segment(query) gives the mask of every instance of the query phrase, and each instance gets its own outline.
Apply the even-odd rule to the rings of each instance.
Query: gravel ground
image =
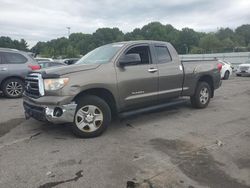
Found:
[[[233,77],[229,80],[223,82],[222,87],[216,91],[215,96],[211,101],[207,109],[200,110],[192,109],[189,103],[160,111],[113,122],[106,133],[100,137],[92,139],[79,139],[72,134],[69,125],[47,125],[32,119],[25,121],[23,115],[22,100],[0,98],[0,187],[16,187],[20,188],[35,187],[43,188],[62,187],[107,188],[176,188],[194,188],[199,187],[228,188],[243,188],[250,187],[250,78],[244,77]]]

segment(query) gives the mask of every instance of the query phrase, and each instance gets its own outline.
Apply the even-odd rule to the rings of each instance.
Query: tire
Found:
[[[228,71],[226,71],[224,75],[224,80],[228,80],[230,75],[230,72]]]
[[[243,75],[239,74],[236,74],[237,77],[241,77]]]
[[[206,108],[208,105],[210,101],[211,95],[211,89],[210,85],[206,82],[198,82],[195,93],[194,95],[190,97],[191,105],[195,108]]]
[[[15,78],[11,78],[4,81],[4,82],[2,86],[2,90],[5,96],[9,98],[18,98],[22,97],[22,96],[24,89],[24,83],[21,79]]]
[[[91,138],[99,136],[106,130],[111,121],[111,111],[109,105],[102,99],[96,96],[88,95],[80,99],[80,100],[76,101],[77,105],[72,129],[74,134],[79,137],[84,138]]]

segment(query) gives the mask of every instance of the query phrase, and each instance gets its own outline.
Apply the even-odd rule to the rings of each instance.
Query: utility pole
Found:
[[[70,31],[71,27],[67,26],[69,27],[66,27],[68,31],[68,39],[70,35]]]

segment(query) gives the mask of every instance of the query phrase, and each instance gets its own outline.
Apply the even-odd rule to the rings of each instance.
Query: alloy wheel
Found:
[[[10,96],[15,97],[20,96],[21,92],[22,94],[23,88],[23,87],[20,83],[16,82],[11,82],[9,83],[8,83],[6,87],[6,91]]]
[[[207,88],[202,88],[200,92],[200,101],[202,104],[206,104],[208,102],[209,98],[209,92]]]
[[[101,110],[96,106],[92,105],[88,105],[84,106],[78,110],[75,116],[75,121],[76,125],[81,131],[86,132],[93,132],[97,130],[102,125],[103,121],[103,114]]]

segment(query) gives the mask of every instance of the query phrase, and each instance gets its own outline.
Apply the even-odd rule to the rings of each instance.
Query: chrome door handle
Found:
[[[7,68],[5,67],[1,67],[0,70],[3,71],[7,71]]]
[[[158,69],[154,68],[150,68],[149,67],[148,72],[153,73],[158,71]]]

